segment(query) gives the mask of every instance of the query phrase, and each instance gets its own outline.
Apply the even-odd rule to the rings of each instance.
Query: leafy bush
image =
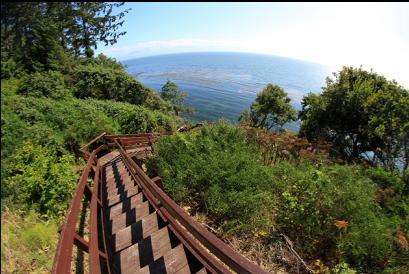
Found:
[[[82,65],[87,65],[100,66],[105,68],[109,68],[117,70],[124,70],[124,68],[125,68],[123,64],[119,62],[114,58],[109,57],[101,53],[97,57],[91,58],[80,58],[78,62]]]
[[[281,233],[288,235],[303,257],[310,260],[323,259],[329,266],[334,266],[343,261],[362,271],[380,271],[387,268],[398,270],[401,264],[396,258],[409,258],[404,249],[396,243],[396,230],[407,230],[407,215],[404,210],[399,214],[392,208],[389,213],[376,200],[378,187],[375,181],[383,176],[368,176],[363,168],[357,165],[317,164],[311,161],[301,159],[295,163],[282,159],[275,161],[274,165],[263,165],[262,150],[254,143],[248,141],[243,130],[223,123],[213,125],[206,125],[196,131],[161,138],[155,145],[153,158],[148,161],[148,169],[151,176],[157,173],[161,176],[166,190],[177,202],[187,203],[193,207],[193,211],[205,212],[210,219],[226,232],[240,236],[243,232],[254,237],[263,235],[272,241]]]
[[[65,148],[72,152],[77,152],[81,144],[84,144],[101,132],[117,133],[117,125],[109,118],[101,112],[95,109],[86,102],[82,100],[73,99],[65,100],[54,100],[46,98],[28,98],[20,96],[9,96],[2,98],[2,148],[9,146],[14,147],[18,145],[18,140],[27,139],[32,139],[37,143],[43,145]],[[10,148],[9,153],[14,149]]]
[[[24,78],[22,83],[17,91],[17,93],[27,96],[44,97],[49,97],[55,99],[59,99],[71,96],[72,92],[65,86],[64,77],[60,72],[54,71],[49,71],[45,72],[38,72],[30,74]]]
[[[370,179],[364,176],[361,168],[357,166],[342,166],[338,165],[317,167],[306,164],[294,166],[283,162],[272,167],[275,179],[285,182],[282,194],[278,203],[276,222],[278,229],[285,232],[303,252],[307,258],[323,258],[329,262],[335,262],[339,257],[347,259],[350,264],[361,269],[374,269],[381,266],[384,262],[389,260],[392,254],[400,250],[394,250],[392,231],[398,228],[405,220],[398,218],[392,218],[382,213],[375,200],[376,186]]]
[[[2,57],[1,64],[1,79],[7,79],[15,77],[20,77],[24,75],[24,70],[22,66],[12,59],[3,60],[3,58]],[[1,54],[3,55],[3,50]]]
[[[386,171],[382,168],[378,167],[374,168],[368,168],[365,172],[366,176],[368,176],[378,187],[383,188],[390,188],[398,192],[398,193],[402,193],[404,190],[405,185],[403,180],[398,172],[392,172]]]
[[[267,172],[257,159],[258,150],[256,146],[247,144],[244,136],[238,128],[223,123],[217,126],[206,126],[200,129],[198,134],[193,133],[185,135],[181,134],[174,136],[161,138],[155,146],[156,156],[148,164],[152,173],[156,168],[163,179],[166,190],[179,202],[181,201],[195,203],[197,210],[206,211],[219,223],[224,224],[225,230],[252,232],[264,229],[269,225],[266,221],[270,207],[269,196],[257,188],[260,181],[267,183],[268,177],[263,175]],[[256,214],[265,215],[265,218],[257,218]]]
[[[9,167],[11,176],[7,180],[7,185],[10,189],[8,193],[12,193],[15,202],[23,205],[28,208],[35,208],[40,212],[55,215],[59,215],[67,209],[67,202],[71,196],[75,188],[78,175],[74,170],[74,157],[68,154],[58,156],[45,147],[34,144],[30,142],[25,142],[21,148],[13,155]]]
[[[55,100],[48,98],[25,97],[24,96],[10,94],[1,97],[1,148],[2,162],[1,177],[2,199],[7,197],[8,201],[18,196],[20,203],[37,204],[37,209],[43,212],[52,209],[56,199],[49,188],[55,183],[57,193],[61,196],[60,203],[66,206],[69,197],[60,193],[58,188],[69,190],[68,181],[63,178],[57,183],[59,176],[52,176],[56,171],[46,169],[52,167],[61,171],[61,176],[65,176],[63,170],[70,162],[64,157],[70,153],[78,153],[79,148],[101,132],[114,133],[122,132],[129,133],[136,133],[154,131],[174,130],[176,126],[174,116],[170,116],[158,111],[153,111],[145,107],[119,102],[75,99]],[[34,154],[25,150],[37,150],[40,158],[33,162],[29,159],[25,162],[20,162],[25,159],[22,150],[27,152],[26,156]],[[16,185],[23,184],[27,186],[22,193],[16,193]],[[57,165],[52,165],[53,161]]]
[[[85,101],[91,106],[114,120],[119,126],[119,131],[124,134],[133,133],[155,132],[168,131],[172,131],[176,129],[176,123],[181,119],[169,113],[169,115],[157,110],[151,110],[145,107],[133,105],[128,103],[116,102],[105,100],[99,100],[89,99]]]
[[[143,105],[155,109],[165,109],[169,106],[165,101],[160,98],[159,94],[143,85],[138,81],[123,70],[115,69],[111,67],[107,67],[100,65],[81,65],[74,70],[72,78],[72,84],[75,89],[75,96],[79,98],[93,98],[105,100],[112,100],[126,102],[138,105]]]

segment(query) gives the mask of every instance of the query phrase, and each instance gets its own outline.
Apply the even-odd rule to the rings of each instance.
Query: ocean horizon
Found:
[[[194,114],[183,116],[196,122],[215,121],[222,119],[237,123],[240,113],[247,110],[258,94],[267,84],[272,83],[280,86],[287,92],[295,109],[300,111],[302,97],[311,92],[319,93],[325,84],[325,79],[332,72],[328,66],[301,60],[284,57],[253,53],[221,52],[191,52],[187,53],[166,54],[137,58],[121,61],[126,67],[127,72],[147,86],[159,92],[168,79],[173,81],[184,91],[188,93],[185,103],[196,110]],[[284,127],[298,132],[300,121],[287,124]]]

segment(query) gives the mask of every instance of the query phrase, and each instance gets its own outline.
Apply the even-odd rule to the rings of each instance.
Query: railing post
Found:
[[[100,172],[100,166],[98,160],[97,161],[96,169],[94,177],[94,184],[92,189],[92,193],[90,209],[90,239],[89,243],[90,243],[89,249],[90,261],[90,274],[100,274],[101,272],[99,254],[98,228],[98,195]]]

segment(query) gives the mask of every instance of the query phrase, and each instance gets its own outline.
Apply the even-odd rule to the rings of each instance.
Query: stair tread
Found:
[[[117,215],[124,213],[128,210],[131,209],[140,204],[143,203],[143,193],[141,192],[137,194],[123,201],[123,202],[113,206],[109,209],[109,218],[111,219]]]
[[[184,248],[182,244],[180,244],[173,249],[171,249],[168,253],[156,260],[150,264],[142,268],[138,271],[132,273],[143,274],[153,274],[153,273],[157,274],[162,273],[173,274],[179,271],[184,270],[186,271],[182,273],[190,273],[189,267],[186,268],[188,265],[186,254]],[[127,272],[122,272],[125,273]]]
[[[125,174],[118,174],[120,175],[111,176],[106,178],[106,184],[107,188],[112,188],[117,187],[123,184],[128,183],[132,181],[132,179],[131,175]]]
[[[137,222],[137,221],[150,214],[149,209],[149,202],[146,201],[138,205],[133,208],[128,210],[124,213],[118,215],[112,218],[110,221],[111,228],[112,234],[114,234],[118,231]]]
[[[107,188],[107,193],[108,197],[117,195],[125,191],[128,191],[138,186],[133,180],[131,181],[126,183],[122,183],[120,186]]]
[[[167,253],[172,248],[169,235],[169,231],[167,227],[161,229],[151,234],[151,235],[137,243],[123,250],[116,255],[115,262],[120,269],[125,270],[121,273],[130,273],[136,271],[158,259]]]
[[[110,207],[117,204],[117,203],[122,202],[127,199],[139,193],[140,191],[139,187],[136,186],[136,187],[129,190],[127,190],[119,194],[112,196],[110,196],[107,198],[108,202],[108,207]]]
[[[112,237],[112,247],[114,252],[118,252],[138,242],[147,237],[164,226],[160,221],[158,216],[156,212],[148,215],[144,217],[135,223],[120,230],[115,233]]]

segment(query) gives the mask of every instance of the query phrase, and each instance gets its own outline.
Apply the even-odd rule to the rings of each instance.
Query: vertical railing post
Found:
[[[97,161],[96,169],[94,177],[94,184],[92,189],[92,193],[90,209],[90,239],[89,243],[90,267],[90,274],[99,274],[101,273],[99,253],[98,229],[98,194],[100,179],[99,181],[100,175],[100,169],[99,160],[95,160]]]

